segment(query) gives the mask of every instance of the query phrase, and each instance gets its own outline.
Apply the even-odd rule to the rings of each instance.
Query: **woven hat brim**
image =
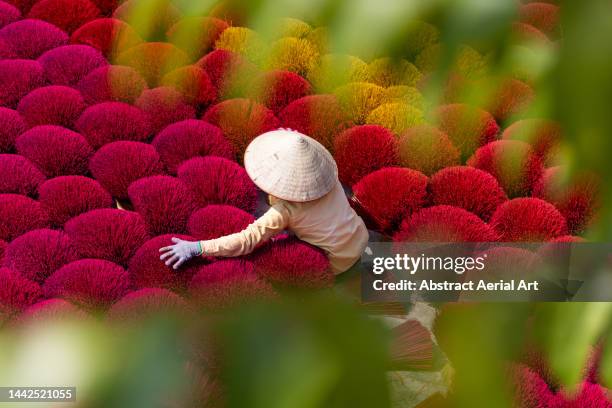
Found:
[[[256,185],[262,190],[267,193],[284,200],[298,202],[305,202],[315,200],[322,197],[333,189],[337,182],[338,176],[337,166],[330,153],[320,143],[309,137],[294,131],[279,129],[259,136],[247,147],[244,158],[245,168],[248,174]]]

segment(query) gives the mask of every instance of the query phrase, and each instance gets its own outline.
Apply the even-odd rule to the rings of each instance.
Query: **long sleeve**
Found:
[[[244,255],[251,252],[261,243],[266,241],[286,228],[288,224],[289,216],[287,209],[282,203],[276,203],[263,215],[243,230],[239,232],[211,240],[201,241],[204,256],[215,256],[230,257]]]

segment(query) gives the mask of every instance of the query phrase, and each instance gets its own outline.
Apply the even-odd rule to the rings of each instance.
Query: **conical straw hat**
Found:
[[[304,202],[318,199],[331,191],[337,182],[337,166],[330,153],[317,141],[296,131],[288,129],[278,129],[260,135],[251,142],[245,151],[244,162],[247,173],[257,186],[265,192],[281,199],[297,202]]]

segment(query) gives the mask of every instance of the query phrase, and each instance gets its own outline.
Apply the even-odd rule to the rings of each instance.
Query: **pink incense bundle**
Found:
[[[425,370],[433,368],[433,341],[428,330],[415,320],[409,320],[397,326],[392,331],[392,338],[390,346],[390,353],[392,369],[401,371],[416,370]]]

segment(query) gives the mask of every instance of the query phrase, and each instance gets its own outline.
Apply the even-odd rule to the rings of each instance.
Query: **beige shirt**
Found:
[[[363,221],[350,206],[339,181],[332,191],[319,199],[303,203],[280,200],[275,201],[268,211],[242,231],[237,233],[214,239],[201,242],[203,250],[205,255],[229,257],[244,255],[251,252],[261,243],[269,239],[276,234],[286,229],[290,229],[300,239],[324,250],[328,256],[332,270],[336,275],[345,271],[358,261],[368,243],[368,232]]]

